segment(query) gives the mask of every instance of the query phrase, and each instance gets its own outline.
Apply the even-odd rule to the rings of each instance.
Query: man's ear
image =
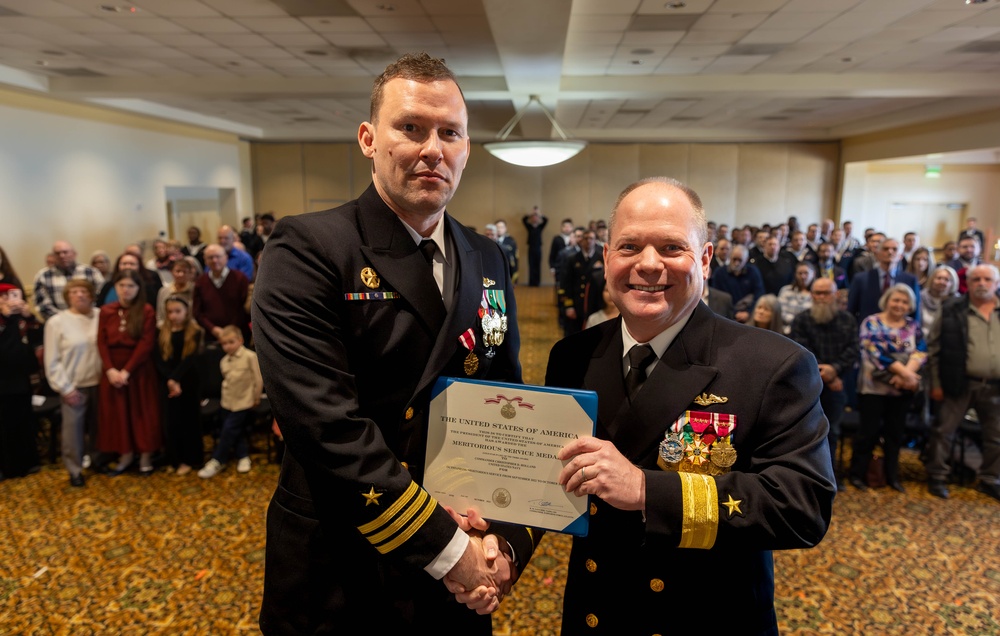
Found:
[[[373,123],[365,121],[361,124],[358,131],[358,139],[359,145],[366,158],[372,159],[375,153],[374,138],[375,131]]]

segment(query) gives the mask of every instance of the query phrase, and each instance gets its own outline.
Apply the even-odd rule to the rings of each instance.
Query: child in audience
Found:
[[[244,347],[242,333],[238,327],[231,325],[222,329],[219,340],[221,347],[226,354],[220,362],[223,379],[221,395],[221,405],[223,412],[223,423],[218,442],[212,457],[198,473],[199,477],[210,478],[218,474],[233,453],[238,458],[237,473],[248,473],[251,467],[246,429],[246,424],[252,408],[260,404],[263,386],[256,354]]]
[[[185,475],[203,464],[204,452],[200,422],[200,387],[201,381],[199,367],[203,343],[203,330],[191,316],[189,299],[181,295],[170,295],[164,302],[165,319],[160,329],[158,341],[158,354],[155,359],[161,380],[166,386],[165,414],[167,459],[176,469],[176,475]]]

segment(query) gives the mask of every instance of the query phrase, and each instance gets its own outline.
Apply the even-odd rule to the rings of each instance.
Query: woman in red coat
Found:
[[[98,334],[98,346],[104,370],[99,389],[99,406],[100,420],[98,446],[102,451],[121,454],[116,468],[109,473],[118,476],[131,465],[137,451],[140,457],[140,474],[149,475],[153,470],[151,456],[162,444],[157,374],[152,357],[156,339],[155,312],[146,302],[142,279],[135,270],[119,270],[111,280],[119,299],[100,308]]]

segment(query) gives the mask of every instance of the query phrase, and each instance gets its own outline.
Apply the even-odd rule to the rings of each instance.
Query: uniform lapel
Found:
[[[619,413],[628,408],[622,371],[623,347],[621,333],[621,317],[613,320],[615,327],[607,329],[601,342],[595,349],[584,379],[584,388],[599,391],[597,427],[595,433],[598,438],[613,439],[614,427],[618,420]]]
[[[425,325],[431,334],[436,335],[445,318],[446,312],[431,269],[411,236],[400,221],[371,186],[359,199],[360,208],[359,219],[363,237],[362,253],[385,284],[398,292],[404,301],[413,306],[417,316]]]
[[[417,388],[417,393],[436,379],[453,356],[459,344],[458,337],[474,323],[483,294],[483,266],[481,252],[472,246],[463,233],[457,221],[446,213],[444,217],[456,252],[454,256],[458,286],[454,294],[452,308],[446,315],[420,382]],[[512,290],[504,290],[506,294]]]
[[[691,318],[666,351],[629,407],[622,409],[611,426],[616,447],[630,460],[639,463],[657,446],[668,426],[690,407],[695,397],[704,392],[718,375],[718,369],[710,363],[715,320],[721,320],[703,303],[698,303]],[[617,375],[621,376],[621,364],[619,359]]]

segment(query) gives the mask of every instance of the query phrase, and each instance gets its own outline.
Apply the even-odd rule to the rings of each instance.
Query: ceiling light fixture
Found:
[[[512,119],[505,125],[497,135],[497,141],[485,143],[484,147],[489,153],[505,162],[526,167],[538,167],[552,165],[565,161],[576,155],[586,147],[587,142],[569,139],[552,114],[540,101],[537,95],[531,95],[528,102],[516,112]],[[543,140],[508,141],[507,138],[532,103],[537,103],[550,122],[552,127],[561,139]]]

